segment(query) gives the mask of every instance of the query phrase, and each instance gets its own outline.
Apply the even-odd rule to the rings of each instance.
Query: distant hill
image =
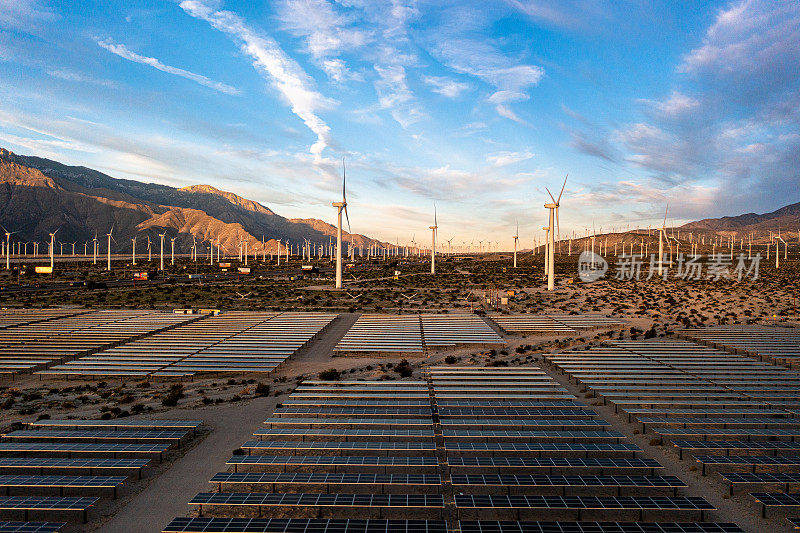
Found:
[[[689,231],[704,232],[728,235],[734,235],[741,237],[752,235],[753,239],[761,242],[764,238],[769,239],[770,232],[792,233],[795,238],[800,228],[800,202],[780,208],[773,212],[762,214],[749,213],[737,216],[700,220],[686,224],[680,227]]]
[[[96,235],[103,237],[113,227],[113,251],[130,251],[132,237],[137,237],[137,250],[145,250],[147,238],[154,242],[159,240],[158,234],[166,232],[169,238],[176,238],[176,251],[188,253],[194,238],[199,242],[218,239],[226,251],[236,254],[240,240],[247,240],[249,251],[276,250],[277,239],[297,245],[307,239],[315,243],[328,243],[331,235],[335,236],[335,227],[316,219],[286,219],[262,204],[207,185],[196,185],[180,188],[111,177],[98,171],[80,166],[68,166],[55,161],[32,156],[20,156],[0,147],[0,224],[14,232],[16,240],[41,242],[49,240],[48,234],[57,229],[59,242],[77,242],[76,250]],[[354,234],[351,241],[357,246],[386,245],[365,235]],[[352,238],[345,232],[347,243]]]

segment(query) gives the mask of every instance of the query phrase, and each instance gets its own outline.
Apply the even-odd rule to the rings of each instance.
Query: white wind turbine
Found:
[[[159,270],[163,271],[164,269],[164,243],[165,233],[160,233],[162,234],[158,234],[160,238],[160,265]]]
[[[436,210],[436,207],[434,203],[434,225],[429,227],[432,231],[432,237],[431,260],[431,274],[435,274],[435,257],[436,237],[438,226]]]
[[[135,256],[136,250],[136,239],[135,235],[132,239],[131,237],[132,245],[132,265],[136,265],[136,254]]]
[[[6,269],[10,271],[10,237],[15,232],[10,232],[3,226],[4,233],[5,231],[6,241],[5,251],[6,253]]]
[[[107,270],[111,272],[111,243],[113,238],[112,233],[113,235],[113,224],[112,227],[110,231],[107,235],[108,239],[107,263]]]
[[[546,189],[551,198],[552,202],[543,206],[549,210],[548,239],[548,256],[547,260],[548,270],[548,291],[554,290],[554,264],[555,232],[558,231],[560,235],[560,228],[558,210],[560,206],[560,202],[568,177],[567,173],[564,183],[557,199],[555,199],[549,189]],[[554,229],[554,221],[556,226]]]
[[[174,256],[175,242],[175,238],[171,238],[171,265],[174,265],[175,263]]]
[[[518,229],[518,222],[517,220],[516,227],[516,232],[514,236],[513,235],[514,243],[513,264],[513,268],[517,268],[517,247],[519,238]]]
[[[351,232],[347,209],[346,194],[346,169],[344,159],[343,160],[342,202],[332,202],[332,206],[337,208],[337,238],[336,261],[336,267],[335,288],[342,289],[342,213],[344,212],[348,225],[348,232]]]
[[[97,232],[96,232],[94,237],[93,240],[93,264],[97,264],[98,245]]]
[[[56,233],[57,235],[58,228],[55,232],[51,233],[49,233],[50,239],[50,264],[51,274],[52,274],[54,267],[54,246],[55,240],[54,240]]]
[[[776,264],[776,269],[780,268],[779,267],[779,260],[780,242],[784,243],[785,252],[788,247],[785,240],[780,236],[780,230],[775,240],[776,244],[775,254]],[[785,254],[788,255],[788,252]]]
[[[668,203],[665,210],[664,222],[663,220],[662,226],[659,230],[659,255],[657,264],[658,266],[658,275],[662,277],[663,261],[663,241],[667,238],[666,231],[665,227],[668,209]]]

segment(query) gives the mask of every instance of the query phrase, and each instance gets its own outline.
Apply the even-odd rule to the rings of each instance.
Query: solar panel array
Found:
[[[769,361],[795,368],[800,364],[800,329],[774,326],[740,325],[722,325],[700,329],[689,329],[681,332],[682,337],[704,344],[732,352],[746,354],[760,359],[764,361]]]
[[[12,308],[10,309],[0,309],[0,330],[40,322],[71,316],[82,314],[90,311],[78,309],[34,309]]]
[[[269,373],[310,342],[336,318],[336,314],[314,313],[277,313],[228,312],[153,335],[42,371],[41,375],[62,376],[178,377],[191,376],[198,373]]]
[[[362,314],[335,347],[335,354],[357,356],[382,354],[420,356],[424,354],[426,349],[435,349],[450,348],[465,345],[500,346],[505,344],[502,338],[487,325],[481,318],[471,314],[436,314],[402,315]]]
[[[643,432],[652,432],[662,441],[671,443],[682,459],[693,454],[702,467],[702,473],[718,472],[733,493],[734,487],[756,489],[768,487],[784,493],[797,490],[800,476],[800,426],[800,374],[780,366],[685,340],[669,339],[652,339],[644,341],[611,341],[606,345],[586,350],[549,355],[545,359],[591,391],[606,404],[614,405],[617,412],[627,414],[629,422],[639,424]],[[759,499],[766,515],[767,509],[783,512],[800,511],[777,497],[765,496]]]
[[[30,320],[38,314],[23,310],[14,310],[22,324],[0,330],[0,374],[13,374],[29,372],[118,345],[140,337],[197,319],[197,316],[172,314],[163,312],[135,310],[131,311],[106,310],[102,311],[66,313],[62,316],[43,314],[51,318],[44,320]],[[6,316],[7,320],[13,320],[13,313]]]
[[[369,531],[428,532],[463,529],[493,531],[546,529],[558,518],[563,531],[581,531],[585,520],[623,520],[627,522],[605,522],[610,531],[650,531],[740,532],[734,525],[702,522],[713,507],[703,499],[682,494],[686,486],[677,477],[660,474],[661,465],[655,460],[637,457],[638,450],[539,368],[438,367],[429,369],[424,381],[305,381],[241,447],[243,453],[229,458],[228,470],[211,477],[209,491],[198,494],[189,502],[198,511],[192,518],[176,518],[162,531],[173,533],[209,531],[241,532],[319,532],[358,533]],[[460,425],[489,428],[500,420],[509,429],[449,430]],[[570,435],[553,435],[552,423],[583,428],[563,432]]]
[[[200,422],[156,421],[113,421],[113,430],[82,429],[82,421],[76,420],[49,420],[31,424],[28,428],[43,427],[51,428],[46,430],[31,429],[11,431],[2,435],[0,446],[0,489],[5,495],[0,498],[0,514],[16,514],[24,520],[19,522],[0,523],[0,531],[59,531],[64,522],[30,522],[28,518],[55,514],[59,518],[74,518],[79,515],[86,523],[89,510],[103,496],[116,498],[129,476],[141,477],[142,470],[151,461],[146,457],[161,457],[166,450],[179,442],[198,426]],[[98,424],[111,421],[91,421]]]
[[[623,326],[626,322],[601,315],[541,315],[525,314],[513,315],[493,314],[489,316],[504,332],[518,334],[566,334],[604,327]]]

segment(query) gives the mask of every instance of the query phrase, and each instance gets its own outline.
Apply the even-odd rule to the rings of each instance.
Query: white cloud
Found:
[[[237,89],[229,85],[209,79],[205,76],[198,74],[179,68],[163,64],[160,60],[152,57],[143,56],[128,49],[125,45],[114,43],[110,38],[102,41],[96,41],[99,46],[116,55],[130,61],[150,66],[158,70],[181,77],[185,78],[207,87],[226,94],[234,95],[240,93]]]
[[[349,19],[335,11],[333,5],[325,0],[284,0],[281,5],[279,15],[284,27],[294,35],[304,38],[307,51],[333,81],[340,82],[354,77],[343,60],[339,57],[341,53],[361,47],[370,39],[369,33],[352,27]]]
[[[497,168],[511,165],[531,159],[535,155],[527,150],[523,152],[504,151],[489,155],[486,159],[492,166]]]
[[[101,79],[97,79],[87,75],[64,68],[59,68],[55,69],[47,70],[47,74],[52,77],[68,81],[98,85],[111,88],[112,87],[116,87],[117,84],[113,81]]]
[[[381,108],[391,110],[392,117],[405,129],[422,119],[423,115],[412,103],[413,96],[407,84],[405,67],[398,65],[389,65],[383,66],[375,64],[374,68],[379,77],[374,83],[376,91],[379,97],[379,104]]]
[[[423,76],[423,80],[427,85],[431,86],[433,91],[446,97],[451,98],[456,98],[463,92],[470,88],[469,84],[461,82],[459,82],[449,78],[432,76]]]
[[[56,15],[47,9],[41,6],[39,1],[35,0],[0,0],[0,27],[25,28],[42,21],[46,21],[55,19]]]
[[[480,40],[462,37],[452,31],[437,37],[437,41],[431,52],[438,57],[450,68],[457,72],[477,78],[492,86],[496,91],[488,97],[499,115],[521,123],[525,123],[511,108],[508,104],[530,99],[525,90],[538,84],[545,75],[544,69],[538,65],[517,64],[515,60],[504,55],[488,40]]]
[[[228,11],[217,11],[200,0],[185,0],[180,3],[180,7],[193,17],[207,21],[216,29],[225,33],[241,46],[243,52],[252,58],[256,69],[271,82],[290,105],[292,110],[317,137],[317,141],[311,146],[310,151],[316,158],[320,158],[323,150],[331,145],[330,127],[316,114],[319,110],[329,107],[333,103],[312,88],[312,81],[299,65],[283,51],[275,40],[252,29],[237,15]]]
[[[699,107],[701,103],[696,99],[686,95],[678,91],[673,91],[668,99],[659,101],[651,102],[653,108],[661,115],[665,117],[670,117],[674,118],[683,116]]]

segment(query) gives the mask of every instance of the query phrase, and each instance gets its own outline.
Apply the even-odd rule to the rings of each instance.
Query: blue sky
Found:
[[[342,157],[347,158],[349,209],[354,230],[390,240],[426,239],[435,203],[439,212],[440,238],[464,241],[492,239],[509,248],[516,220],[524,246],[543,234],[545,187],[557,191],[566,172],[570,174],[561,209],[562,234],[656,224],[669,202],[672,221],[773,210],[800,198],[800,5],[794,1],[685,2],[504,0],[467,2],[392,0],[280,0],[265,3],[205,0],[97,2],[0,0],[0,144],[14,151],[92,167],[112,175],[179,186],[204,183],[260,201],[284,216],[334,220]]]

